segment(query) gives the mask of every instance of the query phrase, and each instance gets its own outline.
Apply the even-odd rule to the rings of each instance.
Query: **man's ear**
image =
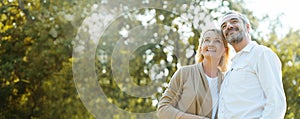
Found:
[[[251,25],[250,24],[246,24],[246,28],[248,33],[250,33],[251,29]]]

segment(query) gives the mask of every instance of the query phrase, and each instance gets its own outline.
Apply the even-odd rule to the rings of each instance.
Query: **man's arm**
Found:
[[[265,48],[267,49],[262,50],[262,55],[260,56],[260,60],[257,62],[259,62],[257,66],[257,74],[261,85],[263,90],[266,97],[266,104],[264,108],[264,110],[262,114],[262,119],[283,119],[286,111],[286,100],[285,93],[283,87],[282,80],[282,76],[281,63],[279,59],[275,53],[271,50],[269,48]]]

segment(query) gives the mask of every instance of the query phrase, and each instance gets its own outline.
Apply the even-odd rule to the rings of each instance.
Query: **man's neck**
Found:
[[[231,44],[235,50],[236,52],[236,53],[240,51],[247,46],[248,43],[250,43],[250,40],[248,39],[243,39],[241,42],[233,44]]]

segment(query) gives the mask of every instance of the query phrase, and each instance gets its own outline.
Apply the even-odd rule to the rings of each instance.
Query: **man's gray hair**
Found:
[[[232,14],[234,14],[238,15],[241,20],[242,20],[244,24],[250,24],[249,19],[243,14],[242,14],[239,12],[231,10],[232,11],[230,11],[226,13],[221,17],[220,24],[219,24],[221,27],[222,23],[222,22],[225,16]]]

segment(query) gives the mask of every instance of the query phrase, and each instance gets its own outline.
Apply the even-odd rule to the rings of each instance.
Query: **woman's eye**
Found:
[[[215,40],[212,42],[216,43],[220,43],[220,41],[219,40]]]

